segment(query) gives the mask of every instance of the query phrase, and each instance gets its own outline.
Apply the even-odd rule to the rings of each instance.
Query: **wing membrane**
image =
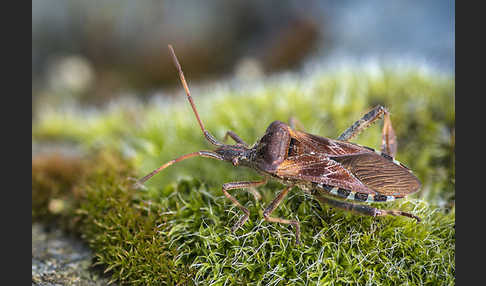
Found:
[[[354,154],[341,156],[331,157],[331,159],[339,163],[350,172],[365,185],[381,194],[402,197],[417,191],[420,187],[420,183],[416,177],[406,169],[375,153],[364,153],[360,154]]]
[[[294,130],[290,130],[292,138],[287,159],[282,162],[277,171],[278,176],[299,179],[326,184],[358,192],[391,196],[402,197],[415,192],[420,188],[420,181],[407,169],[382,156],[367,148],[348,142],[326,138]]]

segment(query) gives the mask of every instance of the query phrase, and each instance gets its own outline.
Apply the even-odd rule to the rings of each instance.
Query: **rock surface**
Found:
[[[92,254],[88,247],[81,241],[67,235],[58,229],[52,229],[40,223],[32,223],[32,285],[46,286],[63,285],[107,285],[110,278],[103,275],[92,267]]]

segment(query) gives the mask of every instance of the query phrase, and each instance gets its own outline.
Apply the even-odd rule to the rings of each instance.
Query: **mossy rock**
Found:
[[[303,284],[336,285],[347,284],[370,285],[378,284],[451,285],[455,283],[455,259],[454,78],[412,68],[401,70],[382,68],[370,70],[357,68],[326,73],[316,73],[304,78],[282,75],[249,85],[232,83],[192,90],[200,115],[208,129],[218,138],[222,138],[227,130],[233,130],[249,143],[255,142],[273,120],[287,121],[291,115],[297,117],[310,133],[334,138],[377,103],[388,107],[398,139],[397,159],[411,168],[423,184],[422,190],[409,198],[396,202],[376,205],[382,208],[395,208],[410,212],[422,218],[421,224],[404,217],[364,217],[321,205],[295,187],[275,212],[275,216],[300,220],[303,246],[296,246],[292,226],[264,222],[262,213],[264,208],[283,186],[274,181],[259,189],[264,198],[257,202],[249,192],[236,190],[231,193],[251,211],[250,220],[233,235],[229,230],[241,214],[221,192],[221,183],[261,178],[256,172],[213,160],[195,159],[178,163],[151,179],[144,190],[133,190],[131,177],[140,177],[169,160],[183,154],[211,148],[204,140],[189,106],[180,94],[180,101],[165,106],[156,102],[116,105],[106,110],[88,112],[80,109],[58,109],[42,113],[33,126],[34,142],[67,140],[82,145],[88,152],[104,154],[110,149],[108,158],[93,156],[91,167],[80,184],[83,192],[66,215],[79,222],[77,230],[93,249],[97,262],[112,274],[113,280],[138,284],[202,284],[225,285],[235,284],[274,285]],[[379,150],[381,125],[376,123],[353,141]],[[33,202],[45,189],[36,189],[33,181]],[[33,215],[42,212],[33,208]]]

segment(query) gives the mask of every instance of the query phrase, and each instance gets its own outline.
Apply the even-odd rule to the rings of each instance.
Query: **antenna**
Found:
[[[175,66],[178,71],[180,78],[182,84],[187,96],[187,98],[189,102],[190,103],[201,129],[205,136],[208,141],[214,145],[218,146],[222,146],[226,145],[220,142],[211,134],[209,132],[204,126],[204,125],[200,118],[195,105],[192,98],[186,81],[180,64],[179,63],[174,51],[172,45],[168,45],[170,53],[171,53],[173,60]]]
[[[198,156],[209,158],[217,159],[220,160],[224,160],[223,157],[216,153],[209,151],[198,151],[196,152],[190,153],[179,157],[168,162],[161,166],[142,178],[138,180],[136,184],[142,184],[161,171],[175,163],[179,162],[183,160]]]

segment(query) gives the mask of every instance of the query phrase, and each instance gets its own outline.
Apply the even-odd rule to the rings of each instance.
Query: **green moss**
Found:
[[[120,180],[119,175],[109,171],[103,175],[104,179],[90,185],[86,191],[87,195],[78,212],[83,222],[81,230],[82,235],[96,254],[97,263],[106,267],[106,272],[111,271],[113,281],[129,282],[142,285],[152,285],[164,282],[169,285],[173,285],[177,282],[187,281],[192,273],[187,265],[178,265],[173,261],[178,252],[177,249],[168,244],[168,238],[160,231],[167,228],[167,218],[159,204],[151,202],[142,195],[130,188],[132,181]]]
[[[252,89],[221,87],[193,95],[203,121],[216,137],[222,138],[227,130],[233,130],[251,145],[273,120],[288,121],[289,116],[296,116],[310,133],[334,138],[374,105],[382,104],[390,109],[399,145],[397,159],[410,167],[423,182],[422,191],[406,200],[378,206],[410,211],[424,219],[420,224],[403,217],[372,218],[356,215],[322,206],[296,188],[275,212],[275,216],[297,219],[301,222],[303,246],[296,247],[293,227],[264,222],[262,213],[265,206],[282,187],[274,181],[259,189],[264,198],[258,202],[246,191],[232,191],[236,198],[250,210],[251,216],[247,223],[233,235],[229,230],[241,214],[221,193],[221,183],[260,178],[255,172],[225,163],[201,158],[181,162],[159,174],[148,182],[146,190],[136,191],[130,188],[131,182],[127,177],[139,177],[178,155],[210,148],[203,138],[188,104],[182,101],[166,106],[151,103],[144,105],[117,105],[106,111],[92,112],[55,110],[43,113],[33,126],[33,140],[69,140],[80,144],[88,150],[116,150],[123,159],[102,160],[98,159],[82,184],[82,196],[77,199],[76,211],[68,214],[79,221],[79,230],[96,254],[96,261],[112,274],[113,280],[139,284],[182,283],[279,285],[294,282],[301,284],[402,284],[454,284],[455,269],[454,144],[454,79],[414,69],[404,70],[381,69],[373,71],[359,69],[352,72],[340,70],[332,74],[316,74],[305,79],[278,77]],[[378,149],[380,144],[380,124],[375,124],[353,141]]]

